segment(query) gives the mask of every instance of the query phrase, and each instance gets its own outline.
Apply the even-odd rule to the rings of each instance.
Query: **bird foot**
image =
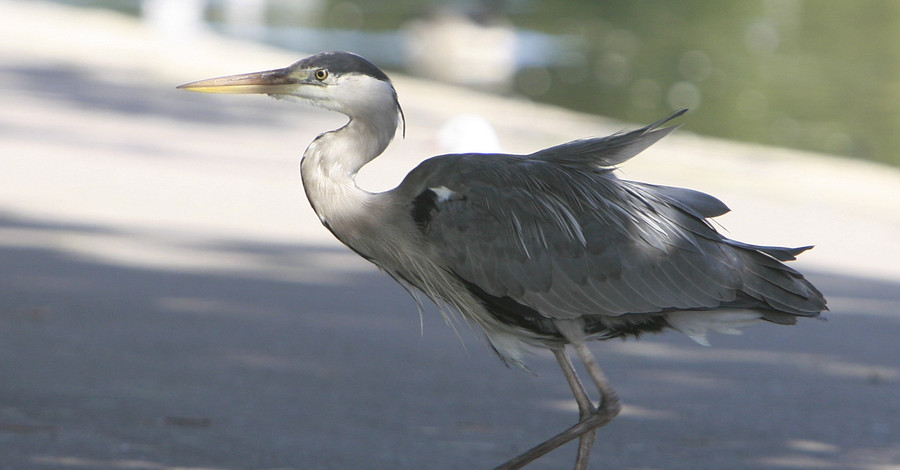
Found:
[[[609,423],[618,415],[621,407],[617,399],[611,403],[603,403],[600,408],[581,418],[579,422],[571,427],[542,443],[496,467],[495,470],[512,470],[519,469],[566,443],[574,439],[579,438],[593,432]],[[585,466],[590,449],[589,445],[586,451],[579,449],[579,461],[585,461]]]

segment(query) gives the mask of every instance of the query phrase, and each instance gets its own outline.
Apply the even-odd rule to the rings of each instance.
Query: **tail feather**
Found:
[[[745,250],[741,253],[743,269],[743,289],[747,294],[769,306],[771,310],[797,316],[818,316],[821,311],[827,310],[826,300],[820,291],[800,273],[785,265],[768,257],[771,253],[761,250]],[[785,321],[782,317],[775,315],[772,319]]]

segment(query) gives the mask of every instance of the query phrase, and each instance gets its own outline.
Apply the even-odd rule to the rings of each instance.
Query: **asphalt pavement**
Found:
[[[332,239],[306,204],[297,174],[297,158],[314,135],[342,124],[342,117],[260,97],[208,96],[174,90],[177,84],[207,77],[281,67],[300,57],[294,54],[199,33],[193,36],[165,37],[126,16],[35,2],[0,2],[0,191],[0,469],[489,469],[574,423],[578,413],[553,356],[541,351],[528,360],[533,375],[504,367],[468,326],[448,327],[431,305],[421,313],[403,289]],[[697,188],[719,196],[734,209],[722,222],[731,236],[751,243],[818,246],[795,263],[829,298],[827,321],[801,321],[797,327],[758,326],[739,336],[714,336],[709,349],[675,333],[591,345],[626,405],[622,415],[599,432],[592,469],[900,469],[900,210],[900,170],[827,156],[692,136],[687,114],[684,128],[622,167],[625,178]],[[397,86],[409,123],[407,135],[361,176],[373,190],[392,186],[420,159],[438,153],[437,128],[457,114],[474,111],[494,123],[503,146],[524,153],[567,140],[632,127],[628,124],[397,76]],[[528,468],[570,468],[576,450],[569,444]]]

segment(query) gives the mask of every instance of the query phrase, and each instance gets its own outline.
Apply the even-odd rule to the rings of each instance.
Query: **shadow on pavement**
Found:
[[[575,422],[577,411],[552,357],[541,352],[530,361],[535,375],[505,369],[465,326],[456,337],[429,305],[420,324],[414,301],[387,277],[373,270],[339,267],[344,251],[311,246],[211,240],[201,249],[252,258],[255,270],[161,268],[92,259],[64,246],[41,245],[9,234],[78,233],[84,236],[130,235],[109,227],[35,221],[6,214],[0,218],[0,449],[0,467],[21,469],[66,468],[154,469],[335,468],[489,468]],[[900,371],[897,340],[900,335],[900,284],[824,273],[812,273],[811,277],[832,301],[828,322],[808,321],[795,328],[765,326],[749,329],[743,337],[715,336],[711,350],[675,334],[592,346],[628,406],[622,416],[601,432],[593,463],[604,468],[831,468],[876,469],[900,462]],[[575,449],[565,446],[532,468],[564,468],[570,466]],[[284,276],[285,259],[298,264],[322,276]]]

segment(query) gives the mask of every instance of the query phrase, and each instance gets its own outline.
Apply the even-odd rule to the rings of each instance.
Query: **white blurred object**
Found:
[[[505,22],[479,23],[461,14],[453,12],[440,12],[433,19],[412,21],[406,28],[406,42],[410,68],[418,75],[451,83],[477,87],[507,89],[511,84],[516,68],[516,36],[513,27]]]
[[[241,35],[244,39],[259,40],[265,36],[265,29],[267,2],[266,0],[226,0],[224,10],[224,21],[226,29],[232,33]]]
[[[184,37],[193,35],[206,29],[204,21],[204,12],[206,0],[142,0],[141,5],[142,17],[146,23],[163,35],[169,37]]]
[[[506,153],[500,142],[497,134],[493,127],[487,119],[479,115],[473,114],[461,114],[451,119],[438,130],[437,135],[439,150],[443,153]]]

